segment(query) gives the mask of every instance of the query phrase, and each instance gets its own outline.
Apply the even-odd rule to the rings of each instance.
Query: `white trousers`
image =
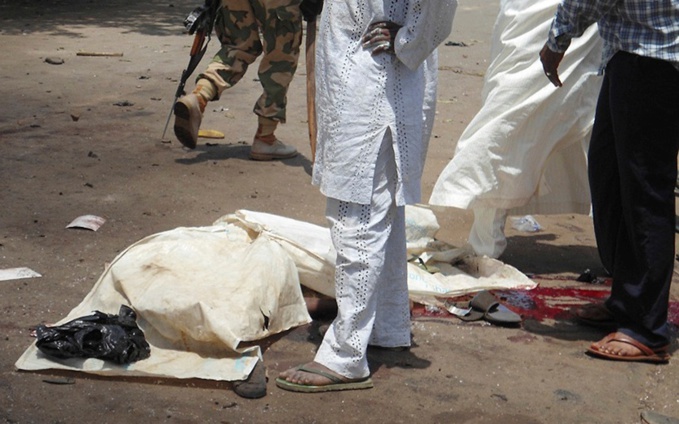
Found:
[[[405,227],[405,207],[396,205],[395,197],[397,174],[391,136],[388,131],[377,159],[371,204],[365,205],[328,198],[326,213],[330,226],[333,243],[337,253],[335,280],[338,315],[328,330],[314,360],[347,378],[361,378],[370,375],[366,354],[369,344],[384,347],[410,346],[410,317],[407,280],[407,261]]]
[[[492,258],[498,258],[504,251],[507,245],[507,242],[504,230],[508,214],[507,209],[497,208],[473,208],[474,217],[474,221],[470,230],[468,241],[475,253],[480,256],[485,255]]]

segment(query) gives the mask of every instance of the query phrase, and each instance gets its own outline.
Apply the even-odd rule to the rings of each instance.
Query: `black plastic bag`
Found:
[[[136,323],[136,314],[129,306],[122,305],[117,316],[96,311],[91,315],[78,318],[64,324],[52,327],[39,324],[36,329],[37,340],[36,345],[38,349],[46,355],[61,358],[95,358],[112,361],[119,364],[126,364],[150,357],[150,349],[143,332]]]

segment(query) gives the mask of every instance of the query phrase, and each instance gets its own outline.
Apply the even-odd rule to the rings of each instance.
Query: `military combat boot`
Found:
[[[293,147],[285,144],[275,137],[273,139],[273,143],[270,143],[259,138],[255,137],[251,149],[250,158],[254,160],[264,161],[268,161],[276,159],[285,159],[293,157],[298,154],[297,150]]]
[[[175,122],[174,123],[174,131],[177,138],[184,146],[190,149],[194,149],[197,144],[198,135],[203,113],[207,102],[199,95],[195,93],[191,93],[180,98],[177,102],[174,107]]]

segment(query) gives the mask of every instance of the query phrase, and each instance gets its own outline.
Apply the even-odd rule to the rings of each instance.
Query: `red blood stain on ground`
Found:
[[[568,320],[573,318],[570,309],[588,303],[605,301],[609,294],[609,290],[575,287],[538,287],[532,290],[497,290],[492,292],[503,304],[526,319],[531,319],[542,321],[547,319],[558,320]],[[417,304],[413,310],[413,316],[442,317],[457,318],[444,310],[428,308]],[[669,305],[668,320],[671,324],[679,326],[679,301],[672,300]],[[470,299],[474,295],[453,299],[460,302]]]
[[[510,290],[493,292],[506,306],[518,313],[525,319],[534,319],[540,321],[547,319],[557,320],[572,319],[570,309],[584,304],[596,302],[603,302],[609,295],[609,290],[593,289],[570,288],[538,287],[532,290]]]

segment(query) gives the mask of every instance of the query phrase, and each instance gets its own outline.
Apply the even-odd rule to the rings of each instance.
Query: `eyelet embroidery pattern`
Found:
[[[368,245],[366,241],[371,215],[369,205],[353,205],[347,202],[339,201],[337,221],[333,228],[332,236],[336,246],[348,246],[354,252],[345,252],[342,247],[337,253],[336,284],[336,292],[338,297],[352,297],[356,309],[364,310],[368,301],[369,283],[372,272],[369,263]],[[343,333],[351,335],[346,341],[352,351],[349,355],[354,366],[361,361],[362,351],[358,334],[358,321],[363,317],[357,314],[352,321],[348,323],[349,328],[340,329]],[[347,219],[357,220],[349,214],[351,206],[359,208],[358,224],[353,232],[347,232]],[[349,353],[344,350],[347,346],[333,346],[335,354],[344,356]],[[351,238],[348,242],[340,238],[343,234]],[[350,279],[356,284],[347,284]],[[346,292],[352,288],[351,294]],[[353,262],[347,255],[353,257]]]

